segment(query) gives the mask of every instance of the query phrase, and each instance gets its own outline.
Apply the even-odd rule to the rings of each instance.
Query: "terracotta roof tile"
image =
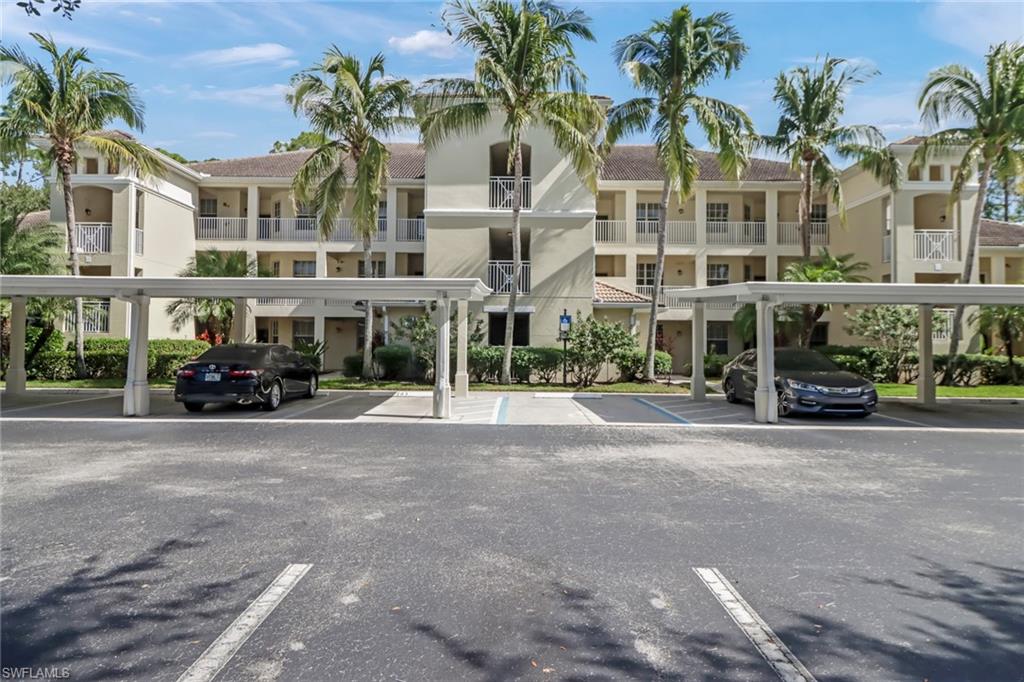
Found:
[[[194,170],[217,177],[263,177],[292,178],[311,153],[309,149],[265,155],[194,163],[188,166]],[[423,150],[418,144],[406,143],[393,143],[388,146],[391,152],[391,158],[389,164],[389,177],[399,179],[414,179],[423,178],[425,173],[425,159]]]
[[[595,280],[594,285],[594,303],[621,303],[625,304],[650,303],[650,298],[619,288],[600,280]]]
[[[601,172],[601,179],[613,181],[662,181],[662,173],[655,154],[654,145],[619,145],[614,148],[606,160]],[[788,163],[755,158],[751,160],[749,167],[742,179],[748,181],[789,181],[798,180],[799,176],[790,169]],[[696,151],[700,167],[699,179],[703,181],[722,181],[727,179],[722,173],[714,153],[703,151]]]
[[[1015,223],[986,219],[981,219],[979,227],[979,244],[983,246],[1010,246],[1014,247],[1024,244],[1024,224]]]

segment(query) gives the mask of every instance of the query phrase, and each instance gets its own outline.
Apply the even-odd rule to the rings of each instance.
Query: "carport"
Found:
[[[346,302],[369,301],[436,302],[437,339],[432,414],[435,418],[446,419],[451,416],[450,361],[450,316],[453,302],[457,307],[457,346],[456,393],[463,394],[468,388],[468,370],[466,360],[468,301],[481,301],[491,291],[477,278],[150,278],[87,276],[0,276],[0,295],[12,300],[10,355],[5,394],[22,395],[26,389],[25,347],[26,301],[28,297],[89,297],[116,298],[129,302],[131,311],[127,373],[123,401],[123,414],[128,417],[149,415],[149,387],[147,373],[150,300],[156,298],[230,298],[235,300],[236,319],[233,328],[233,341],[244,342],[246,298],[271,297],[317,299],[327,298]]]
[[[859,283],[748,282],[708,287],[688,288],[664,287],[665,296],[693,301],[693,320],[691,394],[693,401],[705,400],[705,379],[704,366],[705,336],[704,307],[707,302],[755,304],[757,313],[756,334],[758,381],[755,398],[755,421],[765,423],[776,423],[778,419],[774,380],[774,310],[775,306],[808,304],[917,305],[919,310],[919,368],[917,384],[917,401],[924,405],[933,405],[936,399],[932,339],[933,311],[937,305],[1024,305],[1024,285]]]

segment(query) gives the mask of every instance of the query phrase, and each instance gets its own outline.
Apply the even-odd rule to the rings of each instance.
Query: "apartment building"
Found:
[[[175,275],[198,250],[244,250],[259,263],[261,275],[277,277],[479,277],[495,291],[471,312],[483,322],[490,343],[502,343],[511,279],[511,199],[514,182],[506,170],[507,149],[498,123],[428,152],[414,144],[392,144],[388,186],[380,198],[380,220],[369,265],[345,211],[328,237],[320,235],[312,209],[296,201],[289,187],[308,150],[184,165],[168,160],[164,177],[142,179],[108,166],[99,155],[83,149],[79,172],[73,177],[83,273],[147,277]],[[593,315],[620,322],[644,338],[653,279],[661,177],[652,146],[619,146],[602,169],[596,196],[586,189],[544,132],[533,130],[524,140],[521,295],[516,308],[516,344],[556,344],[559,314]],[[971,186],[953,206],[947,201],[956,158],[938,158],[923,169],[908,164],[919,139],[909,138],[892,145],[908,169],[902,188],[894,193],[856,167],[843,173],[842,186],[848,213],[845,228],[830,202],[820,197],[813,208],[812,244],[868,263],[870,280],[885,282],[950,282],[958,280],[976,192]],[[739,182],[723,178],[714,155],[700,152],[701,174],[696,194],[681,206],[673,196],[667,215],[668,245],[663,283],[667,286],[698,286],[775,279],[800,255],[798,218],[799,180],[785,163],[756,159]],[[268,298],[251,299],[247,336],[263,341],[290,343],[318,339],[327,342],[326,368],[339,368],[343,357],[359,350],[363,311],[341,301]],[[978,282],[1013,282],[1024,278],[1024,227],[985,221],[976,269]],[[690,357],[692,311],[685,301],[664,295],[657,334],[680,370]],[[732,326],[733,307],[711,307],[706,313],[708,350],[733,354],[745,345]],[[93,301],[86,308],[88,333],[125,335],[127,322],[124,305],[116,301]],[[376,300],[377,330],[386,338],[398,317],[422,313],[423,307]],[[843,328],[843,310],[828,312],[817,335],[820,342],[851,342]],[[175,330],[160,305],[154,305],[150,323],[153,336],[191,336],[192,328]],[[61,196],[53,191],[51,220],[64,222]],[[936,331],[939,348],[950,329],[940,323]]]

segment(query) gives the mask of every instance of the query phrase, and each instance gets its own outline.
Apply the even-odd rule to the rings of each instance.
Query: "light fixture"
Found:
[[[85,210],[85,214],[88,216],[92,216],[92,212],[91,208],[86,208]]]

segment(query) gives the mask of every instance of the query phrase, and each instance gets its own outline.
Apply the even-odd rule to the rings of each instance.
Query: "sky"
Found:
[[[180,153],[191,160],[265,154],[276,140],[286,140],[307,128],[305,122],[292,114],[284,99],[291,75],[315,63],[331,43],[366,60],[378,51],[386,56],[388,73],[415,81],[438,76],[472,74],[473,54],[452,43],[441,24],[442,2],[323,2],[230,0],[225,2],[85,0],[70,21],[44,10],[42,17],[30,17],[12,0],[0,0],[0,42],[18,44],[35,56],[42,56],[27,34],[33,31],[49,34],[62,46],[85,47],[98,67],[122,74],[135,84],[146,106],[144,142]],[[990,43],[1024,37],[1024,6],[1016,2],[691,2],[697,14],[727,10],[750,51],[732,77],[711,82],[704,92],[745,108],[760,132],[772,131],[777,119],[771,96],[774,77],[782,70],[810,63],[826,52],[878,70],[880,74],[850,93],[844,122],[877,124],[891,141],[921,131],[915,102],[921,83],[930,69],[956,62],[981,72],[985,53]],[[636,94],[610,58],[612,45],[621,36],[645,29],[653,19],[667,16],[676,3],[624,1],[561,3],[580,6],[592,17],[596,42],[577,44],[578,59],[589,78],[588,90],[622,101]]]

